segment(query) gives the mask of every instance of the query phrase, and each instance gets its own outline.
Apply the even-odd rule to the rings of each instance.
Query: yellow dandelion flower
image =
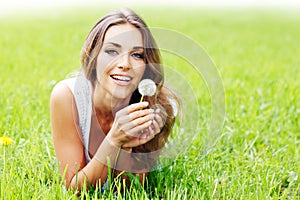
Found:
[[[13,139],[9,138],[11,137],[6,136],[2,136],[1,138],[0,136],[0,145],[3,145],[8,146],[12,144],[14,142]]]

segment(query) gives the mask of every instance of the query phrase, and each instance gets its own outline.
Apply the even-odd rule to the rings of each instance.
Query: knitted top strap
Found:
[[[68,86],[71,90],[74,96],[75,101],[78,112],[79,120],[79,125],[85,151],[86,162],[89,162],[91,159],[89,155],[89,139],[91,123],[92,109],[92,87],[90,81],[86,79],[83,75],[78,75],[77,77],[69,79],[64,80],[64,81]]]

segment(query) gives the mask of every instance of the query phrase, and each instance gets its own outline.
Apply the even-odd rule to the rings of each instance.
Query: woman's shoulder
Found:
[[[71,98],[73,98],[72,85],[74,84],[75,80],[75,78],[69,78],[71,79],[66,79],[58,82],[54,87],[52,90],[51,95],[51,99],[57,100],[61,99],[62,100],[67,100]]]
[[[65,84],[65,80],[64,80],[57,83],[52,90],[50,97],[50,112],[57,117],[58,116],[64,116],[64,120],[70,119],[69,120],[73,122],[75,118],[77,122],[78,121],[72,113],[76,113],[77,109],[73,104],[74,100],[74,96],[71,90],[67,84]]]

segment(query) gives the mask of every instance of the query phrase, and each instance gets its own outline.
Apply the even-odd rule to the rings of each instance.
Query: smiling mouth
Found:
[[[128,82],[132,80],[132,78],[127,76],[121,75],[111,75],[111,78],[115,79],[113,80]]]

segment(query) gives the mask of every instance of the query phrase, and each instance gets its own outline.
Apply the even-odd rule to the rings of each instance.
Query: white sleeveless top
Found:
[[[61,82],[65,84],[69,87],[73,94],[78,112],[79,119],[79,123],[80,131],[82,138],[85,151],[86,162],[88,163],[91,159],[89,155],[89,140],[91,124],[92,112],[92,86],[90,81],[86,79],[83,75],[78,75],[77,77],[66,79]]]
[[[79,119],[79,123],[80,131],[82,138],[85,151],[85,156],[87,164],[91,159],[89,155],[89,140],[91,124],[92,112],[92,87],[91,82],[84,77],[85,76],[80,74],[76,77],[63,80],[62,83],[66,84],[69,87],[73,94],[78,112]],[[178,107],[174,100],[170,99],[170,102],[172,106],[174,114],[174,117],[177,117]]]

